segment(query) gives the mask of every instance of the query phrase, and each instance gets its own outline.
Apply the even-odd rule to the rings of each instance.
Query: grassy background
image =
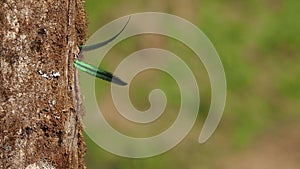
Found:
[[[196,124],[187,138],[172,150],[159,156],[146,159],[129,159],[116,156],[101,149],[86,137],[88,149],[86,158],[87,168],[125,169],[190,168],[200,168],[207,169],[224,168],[228,165],[226,161],[232,161],[236,163],[245,163],[250,158],[256,159],[255,154],[261,151],[260,146],[263,139],[270,144],[274,144],[283,137],[278,133],[288,133],[297,128],[300,118],[300,69],[299,64],[300,28],[299,15],[300,0],[266,0],[262,1],[256,0],[241,1],[237,0],[222,1],[218,0],[168,0],[162,1],[156,0],[148,1],[142,0],[122,1],[118,0],[104,1],[87,0],[86,5],[89,21],[89,31],[90,35],[102,26],[111,21],[122,16],[138,12],[153,11],[170,13],[184,18],[196,25],[210,38],[219,54],[224,66],[228,85],[227,104],[222,120],[215,134],[203,145],[197,144],[197,139],[210,104],[210,85],[206,71],[200,61],[182,44],[164,37],[152,35],[137,36],[121,42],[110,51],[104,60],[102,67],[108,70],[114,70],[118,63],[132,52],[149,47],[160,47],[171,51],[184,59],[191,67],[197,78],[200,85],[201,99],[201,106]],[[149,70],[136,77],[130,87],[130,95],[133,103],[139,110],[146,110],[149,106],[147,99],[150,91],[158,87],[165,91],[168,98],[168,105],[164,115],[155,124],[145,125],[131,124],[119,116],[112,103],[109,84],[102,81],[97,81],[99,96],[99,104],[109,122],[117,129],[127,134],[142,137],[156,134],[170,126],[176,117],[180,106],[180,93],[173,79],[158,71]],[[287,137],[284,142],[292,147],[299,148],[299,144],[292,144]],[[241,156],[239,162],[233,160],[237,156]],[[265,162],[273,161],[266,156]],[[154,82],[149,85],[147,81]],[[280,155],[285,155],[284,150]]]

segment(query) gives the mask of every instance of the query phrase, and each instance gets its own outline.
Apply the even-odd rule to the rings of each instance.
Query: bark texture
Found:
[[[59,168],[63,169],[72,168],[84,168],[83,159],[85,148],[80,120],[76,112],[78,108],[76,101],[77,96],[75,82],[76,74],[73,65],[74,60],[79,52],[77,46],[82,43],[86,35],[86,17],[83,7],[83,0],[48,0],[44,1],[28,0],[0,0],[0,168],[5,168],[19,169],[24,168],[28,169],[35,168]]]

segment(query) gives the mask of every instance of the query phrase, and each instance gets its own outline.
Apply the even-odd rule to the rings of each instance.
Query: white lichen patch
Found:
[[[41,70],[38,70],[38,72],[43,78],[48,79],[57,78],[61,76],[60,73],[61,72],[55,72],[53,69],[48,75],[45,71]]]
[[[51,75],[55,78],[60,77],[60,73],[58,72],[56,72]]]
[[[6,17],[7,23],[10,26],[11,30],[12,31],[9,31],[3,34],[5,35],[5,39],[9,39],[11,40],[16,39],[16,35],[19,31],[20,25],[18,21],[17,15],[15,15],[19,12],[15,9],[11,10],[13,11],[7,11],[6,14],[5,19]]]
[[[42,77],[48,79],[49,79],[49,76],[47,74],[43,74]]]
[[[46,162],[40,162],[32,164],[31,164],[26,167],[25,169],[55,169],[55,167],[50,164]]]
[[[23,34],[21,34],[19,38],[19,41],[23,42],[23,44],[27,44],[28,42],[26,38],[27,38],[27,36]]]
[[[11,97],[8,99],[8,103],[9,102],[13,103],[15,100],[15,98]]]
[[[21,135],[22,133],[22,129],[21,128],[17,131],[17,135]]]
[[[22,97],[23,93],[18,93],[17,95],[18,97]]]
[[[52,105],[55,105],[56,104],[56,100],[53,100],[52,103]]]
[[[41,76],[42,75],[45,73],[41,70],[38,70],[38,72]]]

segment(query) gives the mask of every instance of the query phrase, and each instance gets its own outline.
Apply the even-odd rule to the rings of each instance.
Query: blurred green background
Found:
[[[133,159],[118,157],[100,148],[86,136],[86,140],[88,148],[86,158],[87,167],[91,169],[170,169],[179,169],[183,168],[194,169],[253,168],[257,169],[272,168],[298,168],[300,164],[300,122],[300,66],[299,48],[300,44],[300,1],[296,0],[250,0],[246,1],[232,0],[223,1],[219,0],[154,0],[150,1],[140,0],[125,1],[115,0],[106,1],[87,0],[85,5],[89,20],[89,35],[110,21],[129,14],[140,12],[163,12],[176,15],[186,19],[199,27],[211,40],[219,54],[225,70],[227,81],[227,103],[222,120],[214,135],[204,144],[198,144],[197,140],[210,105],[210,85],[207,73],[200,60],[187,48],[182,44],[166,37],[151,35],[136,36],[123,41],[114,47],[105,58],[101,67],[111,71],[128,55],[138,50],[151,47],[163,48],[171,51],[179,56],[190,66],[198,80],[200,88],[201,102],[197,122],[188,136],[175,148],[161,155],[145,159]],[[148,96],[151,89],[160,88],[166,93],[168,100],[168,105],[164,114],[159,120],[147,125],[140,125],[131,123],[122,118],[115,109],[111,97],[109,84],[100,80],[96,82],[100,108],[105,112],[105,116],[112,126],[118,130],[129,135],[139,137],[151,136],[159,133],[171,125],[177,116],[180,105],[180,95],[178,87],[173,79],[164,73],[153,70],[141,72],[130,85],[130,95],[133,105],[140,110],[145,110],[149,107]]]

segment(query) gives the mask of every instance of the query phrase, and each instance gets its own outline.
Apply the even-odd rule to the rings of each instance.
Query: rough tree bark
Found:
[[[0,120],[0,168],[26,169],[37,168],[59,168],[63,169],[68,168],[85,168],[83,162],[83,158],[85,150],[85,146],[82,135],[82,127],[77,114],[76,95],[76,87],[75,82],[76,74],[73,65],[75,59],[78,52],[77,46],[82,43],[86,35],[86,17],[83,7],[83,0],[48,0],[44,1],[26,0],[0,0]]]

